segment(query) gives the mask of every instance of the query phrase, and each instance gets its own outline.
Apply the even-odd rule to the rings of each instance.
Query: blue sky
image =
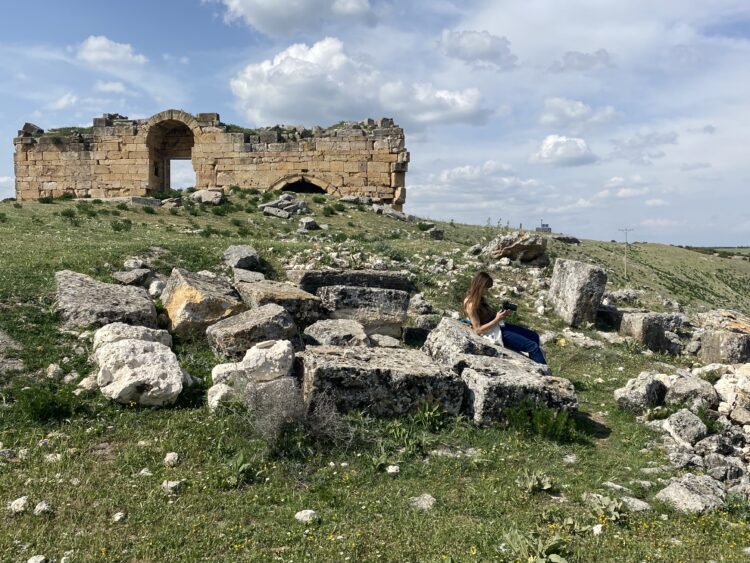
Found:
[[[26,120],[46,129],[66,125],[90,125],[92,117],[111,111],[142,119],[172,106],[197,113],[217,110],[225,121],[251,126],[287,124],[326,125],[345,119],[392,116],[405,128],[412,161],[407,178],[407,211],[424,216],[478,223],[503,221],[533,227],[541,218],[560,231],[598,239],[620,238],[619,227],[632,227],[634,239],[689,244],[750,245],[748,134],[750,123],[750,4],[743,0],[682,1],[554,0],[435,1],[355,0],[187,0],[108,2],[58,0],[3,4],[0,26],[0,138],[7,140],[0,154],[0,198],[13,195],[12,137]],[[184,183],[190,183],[189,169],[174,172]]]

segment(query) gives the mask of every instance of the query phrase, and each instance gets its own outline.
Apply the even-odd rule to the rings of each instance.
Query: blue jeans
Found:
[[[540,337],[536,332],[521,326],[506,323],[501,328],[502,335],[504,346],[509,349],[518,352],[525,352],[529,354],[530,359],[541,364],[547,364],[540,346]]]

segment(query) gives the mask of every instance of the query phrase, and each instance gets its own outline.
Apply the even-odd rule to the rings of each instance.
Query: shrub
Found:
[[[60,216],[66,219],[70,220],[75,219],[76,215],[76,211],[74,209],[70,208],[65,208],[67,209],[63,209],[60,213]]]
[[[82,201],[76,202],[76,208],[80,214],[85,215],[91,218],[96,217],[97,211],[92,207],[91,203],[86,202]]]
[[[322,214],[327,217],[331,216],[336,215],[336,212],[332,206],[327,205],[322,208]]]
[[[23,207],[21,203],[17,202],[13,202],[13,207],[17,209],[21,209]]]
[[[327,200],[325,196],[321,195],[315,195],[312,197],[312,201],[317,204],[325,204]]]
[[[417,226],[418,230],[422,231],[426,231],[433,227],[432,226],[432,225],[421,221],[417,223]]]
[[[116,205],[116,209],[123,211],[127,211],[128,209],[128,205],[124,202],[121,202]]]
[[[556,410],[542,405],[538,405],[527,399],[506,411],[506,422],[509,427],[529,434],[543,437],[554,441],[567,442],[575,440],[578,436],[575,420],[571,418],[569,412],[565,410]]]
[[[24,419],[35,422],[47,422],[64,420],[71,417],[77,413],[84,412],[85,408],[79,403],[77,398],[68,387],[57,388],[51,384],[47,383],[20,390],[16,400],[15,407]]]
[[[147,214],[156,214],[156,209],[150,206],[142,206],[142,211]]]
[[[338,212],[343,212],[346,210],[346,206],[342,203],[338,202],[333,204],[333,208]]]
[[[179,215],[179,209],[177,208],[170,208],[169,211],[170,214],[175,216]]]
[[[111,226],[114,232],[129,232],[132,228],[132,221],[128,219],[123,219],[121,220],[116,220],[111,223]]]
[[[53,197],[49,196],[43,196],[37,199],[38,203],[45,204],[50,204],[54,203],[54,201]]]
[[[6,223],[8,220],[8,218],[6,214],[4,213],[0,213],[0,223]]]
[[[239,226],[237,229],[237,234],[241,237],[247,237],[251,235],[252,231],[247,227],[243,225],[244,226]]]
[[[65,192],[58,198],[63,201],[67,201],[71,200],[75,198],[74,194],[70,192]]]
[[[274,199],[275,194],[274,193],[269,191],[270,192],[263,192],[260,197],[263,203],[268,202]]]

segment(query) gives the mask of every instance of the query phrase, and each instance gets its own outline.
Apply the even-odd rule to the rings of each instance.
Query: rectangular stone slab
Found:
[[[306,291],[315,294],[320,287],[338,285],[390,289],[413,292],[415,289],[406,272],[394,271],[366,270],[286,270],[288,279]]]
[[[339,412],[362,411],[379,416],[390,416],[408,413],[424,402],[435,402],[451,414],[459,414],[463,401],[465,386],[458,376],[437,364],[424,354],[416,350],[395,348],[339,347],[322,346],[308,348],[300,354],[303,372],[303,390],[306,403],[311,406],[322,394],[332,398]]]

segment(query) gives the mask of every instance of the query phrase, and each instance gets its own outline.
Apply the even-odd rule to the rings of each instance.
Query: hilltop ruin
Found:
[[[100,198],[153,195],[170,189],[170,168],[172,160],[190,160],[196,175],[195,188],[255,188],[263,191],[284,189],[305,192],[366,196],[379,199],[400,210],[405,200],[405,177],[410,155],[405,148],[403,130],[388,119],[343,122],[327,129],[279,126],[254,130],[222,123],[218,113],[200,113],[195,116],[180,110],[167,110],[147,119],[135,120],[116,114],[106,114],[94,120],[91,128],[64,128],[47,131],[27,122],[14,138],[16,195],[19,200],[31,200],[46,196],[59,197],[67,193],[79,197]]]

